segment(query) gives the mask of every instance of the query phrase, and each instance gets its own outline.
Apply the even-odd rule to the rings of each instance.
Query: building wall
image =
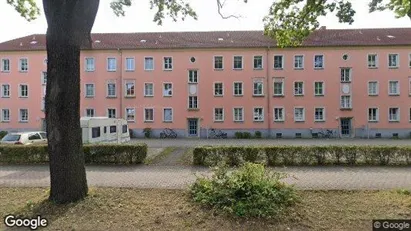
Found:
[[[310,137],[311,133],[330,128],[337,133],[341,133],[340,118],[352,118],[352,135],[358,137],[375,136],[375,133],[382,133],[382,137],[391,137],[393,133],[399,133],[400,137],[408,136],[411,128],[410,119],[410,72],[409,47],[327,47],[323,48],[268,49],[191,49],[161,50],[83,51],[81,55],[81,114],[85,115],[86,108],[95,108],[95,116],[107,116],[107,108],[115,108],[117,117],[125,117],[125,108],[135,108],[135,121],[129,121],[129,127],[135,130],[135,134],[141,136],[143,128],[149,127],[153,129],[154,135],[158,135],[166,127],[173,128],[182,136],[187,135],[188,118],[199,118],[200,135],[204,137],[208,128],[218,128],[232,135],[237,131],[260,131],[267,135],[275,137],[277,133],[282,133],[284,137],[294,137],[296,133],[301,133],[302,137]],[[9,108],[11,113],[11,122],[0,122],[0,130],[32,130],[42,128],[41,119],[45,117],[40,105],[43,94],[41,79],[41,72],[46,70],[46,52],[2,52],[0,59],[7,58],[11,59],[11,69],[9,73],[0,72],[0,84],[11,84],[11,98],[0,98],[0,108]],[[349,85],[352,102],[352,110],[340,110],[340,97],[342,92],[340,67],[352,67],[352,79]],[[188,97],[189,93],[188,70],[198,70],[198,110],[188,110]],[[273,97],[273,77],[284,77],[284,97]],[[389,80],[399,80],[400,94],[396,96],[388,96],[388,84]],[[400,122],[388,122],[388,110],[391,106],[400,108]],[[263,81],[264,96],[253,96],[253,82],[257,78]],[[125,97],[125,83],[128,79],[135,81],[135,97]],[[368,96],[368,83],[371,79],[379,82],[379,95],[375,96]],[[285,120],[277,123],[273,118],[273,107],[283,107],[285,111]],[[253,122],[253,107],[264,107],[264,122]],[[294,107],[305,107],[305,122],[294,122]],[[314,122],[314,107],[325,107],[325,122]],[[23,73],[18,72],[18,59],[23,57],[29,58],[29,72]],[[325,96],[314,96],[314,81],[323,81],[325,85]],[[244,111],[244,122],[233,122],[233,107],[242,107]],[[375,122],[368,122],[368,107],[375,107],[379,109],[379,121]],[[17,91],[20,83],[27,83],[29,87],[29,98],[19,98]],[[173,123],[163,122],[163,115],[162,111],[164,107],[173,107]],[[213,95],[213,86],[214,82],[223,82],[225,96],[217,97]],[[367,65],[367,54],[378,54],[378,68],[370,69]],[[215,122],[213,118],[213,110],[217,107],[224,107],[224,122]],[[29,121],[25,123],[18,122],[18,111],[21,107],[29,109]],[[388,68],[388,54],[399,54],[399,68]],[[117,97],[107,98],[107,81],[116,82]],[[283,55],[284,65],[282,70],[273,70],[274,55]],[[213,56],[224,56],[224,70],[214,70]],[[293,95],[295,81],[304,81],[304,96]],[[233,96],[233,84],[236,80],[243,83],[243,96]],[[314,69],[314,55],[324,55],[324,69]],[[304,55],[304,69],[294,69],[294,55]],[[173,97],[163,97],[163,83],[173,83]],[[154,108],[154,122],[144,122],[144,108]],[[262,55],[264,68],[257,70],[253,68],[253,59],[254,55]],[[233,58],[236,54],[243,57],[243,69],[233,70]],[[107,57],[117,58],[117,71],[107,71]],[[154,70],[150,71],[144,70],[144,57],[154,57]],[[95,84],[95,97],[85,98],[85,84]],[[154,83],[154,96],[149,97],[144,96],[144,83]],[[170,71],[163,70],[163,57],[172,57],[174,68]],[[95,61],[95,70],[91,72],[86,71],[85,61],[86,57],[93,57]],[[127,57],[135,58],[135,71],[125,71]],[[341,57],[345,54],[349,57],[346,61]],[[196,58],[195,62],[191,62],[190,57]]]

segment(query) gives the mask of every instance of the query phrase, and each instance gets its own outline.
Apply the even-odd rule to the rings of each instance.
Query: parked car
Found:
[[[43,144],[47,143],[47,137],[46,132],[41,131],[37,132],[35,131],[31,131],[33,132],[24,132],[8,133],[0,142],[0,144],[18,144],[22,145],[39,144]]]

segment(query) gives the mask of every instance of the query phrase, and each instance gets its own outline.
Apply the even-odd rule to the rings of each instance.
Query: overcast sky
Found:
[[[224,20],[218,15],[215,0],[189,0],[199,17],[198,20],[189,19],[185,21],[173,22],[167,19],[162,26],[158,26],[152,21],[155,11],[149,9],[149,0],[133,0],[136,2],[133,7],[128,8],[125,17],[116,17],[109,6],[110,0],[101,0],[100,7],[94,27],[92,32],[106,33],[111,32],[153,32],[176,31],[198,31],[221,30],[263,30],[263,25],[262,18],[266,15],[271,4],[275,0],[251,0],[246,4],[236,0],[227,0],[227,4],[224,10],[225,14],[235,13],[244,16],[240,19],[230,19]],[[352,28],[397,27],[411,27],[411,22],[408,18],[396,19],[393,13],[389,11],[369,14],[367,4],[370,0],[355,0],[354,7],[357,12],[355,18],[355,22],[351,26],[347,24],[339,24],[335,17],[322,18],[320,23],[328,28]],[[36,33],[45,33],[47,26],[43,12],[38,19],[31,22],[25,21],[13,8],[6,4],[6,0],[0,0],[0,20],[2,23],[0,29],[0,42]],[[36,0],[42,10],[41,0]]]

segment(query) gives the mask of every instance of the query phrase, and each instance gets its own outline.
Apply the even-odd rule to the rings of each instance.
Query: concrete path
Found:
[[[274,168],[282,172],[288,173],[289,177],[285,181],[289,183],[294,184],[300,189],[316,189],[365,190],[385,189],[404,188],[411,189],[411,167],[290,167],[286,168]],[[140,166],[121,167],[119,166],[86,166],[89,186],[110,187],[162,188],[173,189],[179,189],[186,188],[188,184],[194,182],[195,178],[195,174],[211,174],[207,168],[197,167],[167,166]],[[49,173],[48,166],[0,166],[0,187],[45,187],[49,186]]]

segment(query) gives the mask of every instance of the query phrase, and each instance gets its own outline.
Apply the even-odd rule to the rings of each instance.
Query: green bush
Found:
[[[83,150],[86,164],[100,164],[104,163],[119,164],[138,164],[143,162],[147,155],[147,144],[86,144],[83,146]],[[47,145],[0,145],[0,163],[14,164],[48,163],[48,149]]]
[[[240,165],[246,162],[264,163],[270,166],[288,166],[299,165],[303,166],[314,165],[402,165],[411,165],[411,147],[379,146],[347,146],[283,146],[231,147],[227,146],[209,147],[198,147],[193,150],[194,165],[214,166],[221,162],[233,166]]]
[[[152,129],[148,127],[146,128],[144,128],[143,131],[144,135],[146,138],[150,138],[152,133]]]
[[[243,135],[242,135],[244,139],[248,139],[252,138],[252,136],[250,132],[243,132]]]
[[[241,132],[235,132],[234,136],[235,134],[235,138],[240,139],[244,138],[243,137],[243,133]]]
[[[0,140],[5,136],[9,133],[6,131],[0,131]]]
[[[267,218],[278,217],[286,212],[288,208],[299,201],[294,188],[279,181],[286,175],[275,172],[270,172],[264,168],[264,166],[260,164],[246,163],[238,169],[230,172],[226,166],[221,166],[214,168],[212,178],[198,177],[194,184],[190,188],[191,198],[202,205],[213,208],[219,211],[241,217],[252,217]]]
[[[257,138],[262,138],[262,133],[259,131],[255,131],[254,137]]]

